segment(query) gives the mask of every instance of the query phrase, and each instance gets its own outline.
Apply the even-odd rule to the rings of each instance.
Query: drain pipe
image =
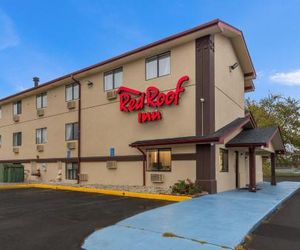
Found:
[[[77,183],[80,184],[80,180],[81,166],[81,84],[79,80],[75,79],[73,75],[71,75],[72,80],[78,84],[79,88],[79,92],[78,107],[78,154],[77,158],[78,170],[77,179]]]
[[[136,148],[142,153],[143,157],[143,186],[147,185],[146,184],[146,156],[145,152],[138,147]]]

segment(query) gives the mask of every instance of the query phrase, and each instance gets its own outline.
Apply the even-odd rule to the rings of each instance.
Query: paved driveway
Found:
[[[121,220],[141,212],[157,207],[169,204],[169,202],[123,197],[62,191],[35,189],[19,189],[15,190],[0,190],[0,250],[13,250],[18,249],[27,250],[44,249],[42,250],[53,249],[58,250],[79,249],[85,237],[97,229],[103,228],[116,223]]]
[[[89,250],[97,250],[101,249],[106,250],[141,250],[163,249],[178,250],[185,249],[222,250],[226,247],[232,249],[243,241],[245,235],[264,218],[286,199],[290,196],[300,187],[300,183],[290,182],[281,182],[276,186],[272,186],[266,182],[259,185],[260,190],[256,193],[251,193],[245,190],[235,190],[197,198],[148,211],[124,220],[114,225],[98,231],[87,238],[83,246]]]
[[[246,248],[250,250],[266,250],[270,249],[275,250],[300,250],[300,189],[293,196],[293,197],[283,204],[283,205],[279,210],[263,223],[253,232],[252,237],[252,241],[246,245]]]

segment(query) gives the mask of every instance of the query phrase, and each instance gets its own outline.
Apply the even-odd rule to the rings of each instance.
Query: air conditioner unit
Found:
[[[13,151],[16,155],[17,154],[19,153],[19,148],[17,147],[13,147]]]
[[[151,182],[154,183],[163,183],[164,181],[164,175],[162,174],[151,174]]]
[[[68,102],[67,103],[67,108],[70,109],[75,109],[76,107],[76,101],[70,101]]]
[[[44,112],[45,114],[44,109],[37,109],[37,116],[41,117],[44,116]]]
[[[37,151],[39,152],[43,152],[44,150],[44,145],[37,145]]]
[[[115,90],[111,90],[106,92],[106,96],[108,100],[112,100],[117,98],[117,91]]]
[[[19,122],[20,120],[20,116],[18,115],[14,115],[13,118],[14,122]]]
[[[79,180],[82,181],[88,181],[88,174],[79,174]]]
[[[72,150],[76,149],[76,142],[68,142],[67,144],[67,148],[70,150]]]
[[[117,169],[117,161],[107,161],[106,163],[107,169]]]

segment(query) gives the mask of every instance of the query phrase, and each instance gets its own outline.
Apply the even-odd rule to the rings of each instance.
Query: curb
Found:
[[[177,202],[184,201],[192,199],[191,197],[187,196],[179,196],[163,194],[159,194],[143,193],[133,192],[114,190],[99,189],[93,188],[81,187],[65,186],[59,185],[37,184],[21,184],[19,185],[10,185],[0,186],[0,190],[9,189],[33,188],[48,189],[57,190],[70,191],[77,192],[94,193],[108,195],[119,196],[136,198],[149,199],[161,200]]]

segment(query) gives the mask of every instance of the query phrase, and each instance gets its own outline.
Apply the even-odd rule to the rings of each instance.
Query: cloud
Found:
[[[274,82],[277,82],[284,85],[293,86],[300,86],[300,69],[295,70],[286,72],[280,72],[274,73],[274,74],[270,76],[270,80]]]
[[[0,9],[0,51],[10,47],[13,47],[18,45],[20,41],[19,37],[16,32],[14,26],[14,24],[11,18],[4,12]]]

